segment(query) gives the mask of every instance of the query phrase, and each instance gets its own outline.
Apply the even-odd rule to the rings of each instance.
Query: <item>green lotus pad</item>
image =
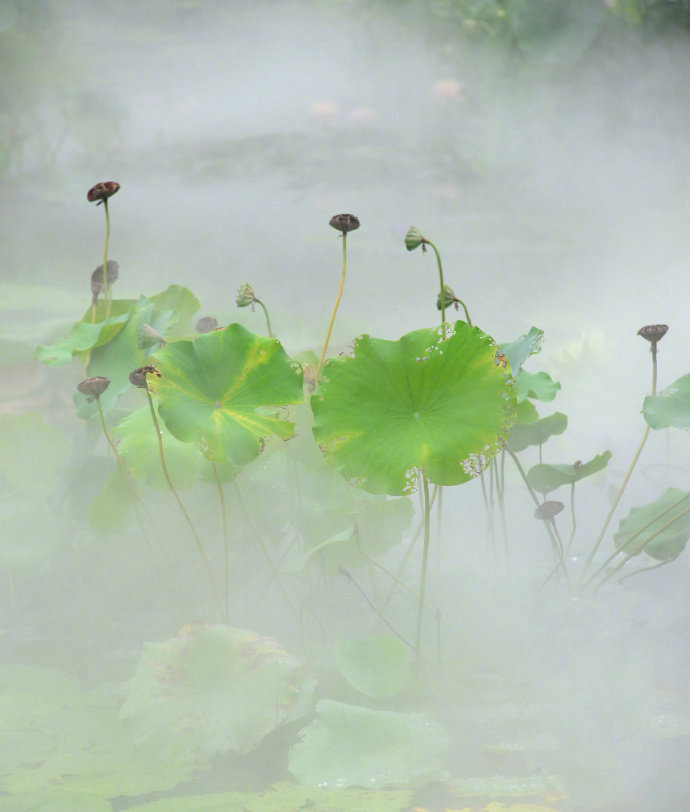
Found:
[[[514,422],[516,410],[515,386],[506,358],[500,355],[491,336],[459,320],[453,325],[418,330],[404,335],[398,342],[363,336],[355,340],[351,355],[332,359],[325,364],[319,390],[310,398],[314,419],[313,433],[328,462],[349,480],[373,493],[403,494],[412,491],[418,470],[423,471],[433,484],[452,485],[467,481],[485,468],[489,458],[502,448],[510,425]]]
[[[621,520],[618,531],[614,535],[615,547],[628,555],[636,555],[643,551],[652,558],[659,561],[674,560],[684,549],[690,536],[690,493],[669,487],[660,498],[643,506],[632,508],[627,516]]]
[[[202,760],[223,752],[247,753],[253,750],[267,734],[282,724],[299,717],[309,709],[312,685],[304,680],[300,663],[271,638],[261,636],[253,632],[220,625],[187,624],[174,637],[164,643],[146,643],[136,674],[131,681],[129,695],[119,715],[138,744],[163,759],[186,762]]]
[[[294,424],[279,415],[279,406],[300,403],[303,399],[301,366],[288,357],[278,340],[255,335],[239,324],[231,324],[227,328],[200,335],[194,339],[171,342],[156,352],[155,361],[161,377],[149,376],[149,388],[159,401],[159,412],[171,434],[179,440],[198,444],[204,456],[215,462],[233,462],[240,465],[250,462],[260,453],[265,437],[272,434],[282,439],[289,439],[294,433]]]

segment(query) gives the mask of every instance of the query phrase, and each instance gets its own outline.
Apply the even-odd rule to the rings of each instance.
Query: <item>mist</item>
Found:
[[[341,809],[378,808],[382,789],[400,793],[399,809],[485,808],[492,800],[544,809],[683,809],[690,801],[683,770],[688,753],[688,556],[635,559],[626,566],[668,564],[582,592],[578,580],[648,425],[640,411],[653,386],[650,344],[637,334],[642,325],[670,325],[658,348],[658,391],[688,373],[686,287],[690,257],[689,32],[672,14],[640,20],[623,2],[569,2],[560,25],[529,33],[540,3],[247,2],[53,3],[29,10],[9,1],[0,16],[0,119],[5,133],[0,162],[3,392],[0,401],[3,590],[0,683],[9,706],[26,707],[2,726],[15,753],[0,770],[0,796],[18,810],[49,800],[79,808],[126,809],[187,798],[188,809],[257,802],[330,807],[325,792],[338,790]],[[311,435],[309,407],[292,401],[279,412],[298,424],[292,440],[267,435],[256,458],[218,483],[187,457],[164,426],[172,476],[207,552],[207,567],[159,469],[153,442],[144,463],[122,421],[148,404],[142,390],[126,391],[104,416],[129,471],[116,481],[118,460],[74,387],[88,375],[104,375],[95,347],[92,368],[78,355],[63,366],[36,360],[36,346],[51,347],[69,333],[91,304],[90,275],[103,258],[104,217],[85,192],[105,179],[122,185],[108,203],[111,226],[107,256],[120,264],[114,300],[154,296],[174,284],[189,288],[201,303],[190,323],[150,353],[163,356],[205,316],[266,336],[263,307],[237,307],[237,287],[247,281],[270,313],[272,330],[287,354],[307,367],[318,363],[340,281],[343,236],[328,226],[332,215],[351,211],[362,225],[347,235],[347,277],[326,356],[351,355],[354,338],[364,334],[393,342],[411,331],[439,326],[439,279],[434,251],[405,250],[405,235],[413,225],[440,250],[445,282],[467,306],[473,323],[500,344],[542,329],[542,350],[523,361],[528,372],[546,372],[561,385],[553,400],[532,398],[541,417],[564,412],[569,428],[519,453],[525,471],[540,463],[567,465],[612,452],[601,471],[539,497],[565,503],[557,525],[568,549],[561,566],[518,468],[505,453],[478,479],[438,490],[431,523],[422,647],[414,645],[422,556],[424,492],[371,497],[325,466]],[[161,756],[165,741],[194,720],[157,728],[140,702],[146,658],[163,660],[190,627],[207,623],[274,639],[301,670],[300,698],[250,744],[231,743],[217,718],[193,740]],[[622,519],[670,489],[690,490],[686,431],[651,431],[589,572],[606,562]],[[407,731],[424,716],[418,773],[401,761],[371,766],[367,752],[319,740],[336,703],[395,715]],[[378,637],[402,647],[410,674],[397,693],[366,693],[342,642]],[[95,706],[92,736],[123,737],[121,770],[99,781],[80,761],[61,769],[66,744],[57,732]],[[38,696],[57,680],[74,717],[36,711]],[[155,766],[130,767],[148,743],[160,748]],[[309,753],[330,751],[337,764],[312,764]],[[218,490],[224,495],[226,546],[221,541]],[[126,495],[130,475],[141,503]],[[214,602],[208,574],[223,594]],[[372,796],[352,800],[363,784]],[[450,306],[447,321],[465,318]]]

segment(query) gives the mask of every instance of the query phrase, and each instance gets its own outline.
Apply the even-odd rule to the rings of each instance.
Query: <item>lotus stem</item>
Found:
[[[218,471],[217,464],[212,462],[213,471],[218,491],[220,508],[223,540],[224,562],[224,575],[225,609],[226,617],[229,617],[229,551],[227,514],[226,505],[223,488]]]
[[[146,380],[144,387],[146,394],[156,434],[163,473],[169,487],[184,517],[192,532],[194,539],[203,561],[214,595],[217,608],[222,622],[227,623],[227,617],[217,588],[205,549],[196,528],[181,499],[178,492],[173,483],[168,471],[163,448],[162,435],[147,382]]]
[[[254,298],[255,303],[260,305],[264,312],[265,317],[267,325],[267,329],[269,338],[274,338],[274,334],[273,334],[269,315],[268,311],[264,303],[260,299]]]
[[[418,606],[415,640],[415,652],[420,656],[420,651],[423,613],[425,600],[427,567],[428,563],[428,554],[430,534],[430,510],[429,487],[429,481],[425,472],[420,472],[420,476],[422,483],[424,502],[424,541],[422,561],[421,582]]]
[[[319,376],[323,365],[334,322],[339,304],[343,291],[346,273],[346,248],[347,232],[342,232],[342,246],[343,250],[342,269],[340,284],[334,307],[332,313],[326,336],[318,366],[316,371],[315,378],[318,385]]]

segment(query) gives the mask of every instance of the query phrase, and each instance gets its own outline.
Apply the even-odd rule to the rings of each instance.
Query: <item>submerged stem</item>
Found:
[[[229,554],[227,514],[224,493],[217,466],[214,461],[212,464],[217,487],[219,495],[219,499],[223,537],[224,567],[224,575],[225,609],[226,619],[229,615]]]
[[[420,472],[420,477],[422,481],[424,500],[424,541],[422,563],[421,581],[418,606],[416,631],[415,638],[415,650],[418,657],[420,653],[422,621],[425,600],[426,584],[426,578],[428,559],[430,516],[429,483],[428,478],[424,472]]]
[[[318,366],[316,372],[315,379],[317,383],[324,361],[333,325],[343,290],[346,272],[346,246],[347,232],[342,232],[342,238],[343,252],[342,271],[339,289],[338,292],[328,328],[324,344]]]

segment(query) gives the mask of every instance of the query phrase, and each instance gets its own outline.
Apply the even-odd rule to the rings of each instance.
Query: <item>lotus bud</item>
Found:
[[[534,517],[541,520],[547,520],[552,519],[563,510],[565,506],[562,502],[554,500],[548,500],[541,504],[534,512]]]
[[[657,324],[653,325],[646,325],[639,329],[637,334],[639,335],[651,343],[656,344],[667,332],[670,326],[663,324]]]
[[[196,323],[195,328],[197,332],[202,334],[210,332],[214,330],[218,327],[218,321],[214,317],[208,316],[199,319]]]
[[[120,188],[120,184],[114,181],[99,182],[91,188],[87,194],[87,200],[90,202],[98,201],[96,205],[99,205],[117,192]]]
[[[329,224],[333,228],[342,232],[343,234],[357,229],[360,227],[360,221],[355,215],[349,214],[336,214],[330,219]]]
[[[137,334],[137,347],[140,349],[147,349],[157,344],[162,345],[166,343],[162,335],[148,324],[142,323],[138,329]]]
[[[147,374],[153,374],[158,377],[162,377],[155,367],[150,365],[146,365],[138,368],[131,372],[129,376],[130,383],[131,383],[138,388],[147,388]]]
[[[107,389],[111,382],[109,378],[100,376],[96,376],[87,378],[78,384],[77,387],[78,391],[87,396],[87,402],[91,402],[99,398],[102,393]]]
[[[437,309],[440,311],[455,305],[456,311],[458,308],[458,301],[452,288],[448,285],[444,285],[443,288],[443,301],[442,301],[440,292],[437,296]]]
[[[408,251],[416,250],[420,245],[424,247],[424,245],[427,241],[421,233],[416,227],[411,227],[408,231],[405,237],[405,245]]]
[[[244,281],[239,287],[236,299],[236,303],[238,307],[245,307],[251,305],[253,305],[256,300],[255,292],[250,284]]]

